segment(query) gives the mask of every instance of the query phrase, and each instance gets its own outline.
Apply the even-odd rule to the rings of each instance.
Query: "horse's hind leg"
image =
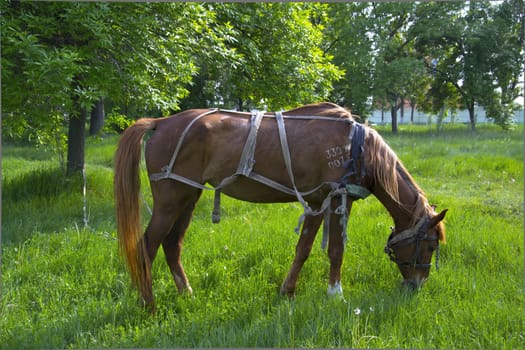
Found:
[[[286,295],[293,296],[295,292],[296,284],[299,274],[303,266],[311,251],[313,243],[320,225],[323,219],[323,215],[319,215],[315,216],[306,216],[296,248],[296,254],[289,272],[281,287],[281,294]]]
[[[181,261],[181,255],[184,237],[186,231],[190,223],[195,205],[200,195],[200,191],[198,197],[193,201],[188,203],[185,209],[181,213],[174,225],[169,235],[163,240],[162,244],[166,259],[174,280],[179,292],[187,291],[192,294],[192,290],[185,273]]]
[[[190,202],[193,206],[200,195],[200,191],[184,185],[169,181],[161,181],[152,184],[152,191],[154,200],[153,213],[144,235],[144,239],[147,253],[147,257],[145,260],[146,280],[142,288],[141,293],[144,302],[150,309],[154,310],[154,299],[152,289],[151,267],[156,256],[161,243],[166,239],[172,231],[175,224]]]

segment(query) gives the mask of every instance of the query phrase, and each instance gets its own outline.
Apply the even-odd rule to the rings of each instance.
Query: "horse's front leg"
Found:
[[[328,294],[342,297],[343,293],[341,282],[341,268],[343,260],[344,248],[344,243],[345,245],[343,234],[344,227],[347,223],[348,217],[350,213],[352,201],[348,200],[346,208],[347,216],[344,216],[339,213],[335,213],[336,209],[340,205],[340,199],[335,197],[332,201],[332,213],[330,216],[328,255],[330,260],[330,268]],[[344,220],[344,226],[342,220]]]
[[[313,243],[320,225],[323,219],[323,215],[319,215],[315,216],[306,216],[296,248],[296,253],[290,270],[281,287],[281,294],[291,296],[295,294],[296,283],[300,272],[311,251]]]

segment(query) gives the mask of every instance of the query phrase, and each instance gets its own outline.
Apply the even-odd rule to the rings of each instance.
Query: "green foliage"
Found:
[[[299,105],[327,99],[332,88],[332,83],[338,80],[343,72],[331,62],[331,58],[320,49],[322,38],[322,24],[314,25],[310,18],[317,15],[322,16],[324,11],[320,5],[291,3],[260,3],[238,4],[210,4],[216,14],[217,22],[228,30],[227,45],[235,54],[238,60],[233,62],[219,58],[210,61],[207,55],[199,62],[202,68],[195,80],[191,96],[186,102],[185,107],[195,107],[205,105],[211,105],[248,110],[254,108],[274,110],[285,109]]]
[[[423,3],[417,8],[415,22],[410,34],[415,40],[419,55],[426,56],[425,62],[433,74],[433,81],[429,96],[435,105],[434,110],[439,110],[445,103],[456,107],[458,101],[471,111],[471,126],[474,130],[475,124],[473,110],[475,103],[484,106],[488,116],[504,129],[508,128],[512,122],[511,118],[516,108],[514,100],[524,93],[518,83],[523,65],[523,36],[522,32],[523,0],[507,0],[495,6],[487,1],[470,2],[467,7],[459,3]],[[437,64],[430,66],[432,60]],[[435,27],[443,29],[436,31]]]
[[[349,236],[342,273],[346,300],[326,298],[326,288],[329,263],[318,236],[298,282],[297,297],[291,300],[278,296],[278,289],[291,263],[297,238],[293,231],[302,209],[299,204],[251,204],[223,197],[221,224],[210,224],[214,196],[207,192],[198,203],[185,243],[182,259],[194,291],[193,297],[178,295],[161,250],[153,266],[154,289],[159,308],[157,316],[152,317],[141,311],[118,251],[115,228],[112,190],[112,161],[118,136],[87,140],[87,195],[89,227],[82,230],[82,197],[74,189],[81,185],[80,181],[65,182],[48,153],[31,147],[4,145],[2,159],[3,185],[2,228],[2,295],[0,301],[0,349],[6,348],[250,347],[519,349],[525,346],[523,272],[523,128],[503,133],[497,126],[480,126],[474,135],[460,125],[446,125],[440,134],[426,127],[402,125],[396,137],[383,127],[379,130],[427,194],[430,202],[449,209],[446,220],[448,243],[441,247],[439,272],[432,269],[428,282],[415,294],[399,288],[400,274],[382,250],[393,220],[374,197],[354,203],[349,224]],[[152,205],[144,170],[142,182],[145,200]]]
[[[326,52],[334,56],[333,62],[345,71],[344,77],[335,83],[330,99],[338,104],[348,107],[354,113],[366,117],[371,110],[370,98],[373,94],[374,46],[373,39],[367,34],[371,32],[372,20],[369,15],[369,4],[350,2],[344,3],[331,4],[329,8],[329,20],[325,29],[323,40]]]
[[[120,134],[127,128],[132,125],[134,121],[126,116],[120,113],[119,112],[118,108],[117,108],[107,115],[105,121],[103,131],[110,134],[112,133],[116,133]]]
[[[61,166],[81,163],[79,159],[65,160],[66,148],[68,157],[82,157],[82,142],[74,143],[66,137],[69,128],[78,129],[84,125],[70,122],[88,114],[96,102],[104,99],[111,106],[118,106],[127,116],[168,114],[181,108],[214,107],[279,110],[322,100],[332,100],[365,117],[378,105],[398,108],[403,99],[418,103],[423,110],[437,113],[444,108],[469,107],[474,124],[474,104],[482,105],[494,121],[504,128],[510,127],[515,99],[523,94],[519,81],[523,65],[523,0],[508,0],[496,3],[483,2],[359,3],[328,4],[314,3],[203,3],[33,2],[8,0],[0,3],[2,56],[2,130],[7,137],[46,146],[57,154]],[[71,134],[84,135],[77,130],[70,130]]]
[[[166,3],[147,4],[91,3],[22,3],[17,7],[4,1],[3,8],[6,29],[2,31],[5,63],[2,73],[3,90],[8,92],[4,105],[6,111],[18,114],[29,113],[28,108],[32,107],[36,110],[46,111],[55,106],[60,106],[64,113],[73,114],[72,101],[78,97],[80,107],[90,109],[100,97],[107,97],[115,102],[129,103],[132,99],[141,112],[155,108],[165,112],[178,108],[178,103],[188,92],[183,86],[190,82],[197,69],[191,54],[191,50],[198,50],[205,45],[209,50],[228,51],[221,46],[221,37],[206,35],[213,32],[208,13],[202,5],[196,4]],[[31,100],[27,101],[28,92],[32,93]],[[25,75],[24,80],[20,80],[20,74]],[[16,89],[4,89],[14,85]],[[35,106],[34,99],[40,102]]]
[[[213,36],[215,26],[204,5],[195,3],[152,3],[54,2],[14,2],[2,1],[0,9],[2,13],[2,104],[5,124],[11,137],[27,137],[24,126],[38,131],[45,141],[56,140],[56,149],[63,155],[62,140],[67,131],[56,127],[55,116],[59,115],[65,118],[65,126],[74,129],[80,127],[70,121],[88,113],[100,98],[106,98],[118,104],[132,105],[135,112],[158,110],[164,113],[178,109],[180,100],[189,93],[185,86],[190,82],[197,69],[192,52],[203,48],[220,53],[228,52],[219,36]],[[82,158],[83,139],[76,142],[68,140],[68,158]],[[83,159],[68,159],[67,165],[83,163]],[[83,133],[76,130],[69,130],[78,137],[83,137]],[[27,120],[27,125],[20,123],[19,119]],[[57,129],[63,134],[57,136]]]
[[[333,63],[345,70],[345,78],[337,82],[331,96],[332,100],[365,117],[373,108],[384,107],[395,111],[403,100],[408,100],[420,109],[437,115],[443,108],[455,110],[462,108],[470,109],[474,128],[474,105],[481,105],[498,125],[506,128],[512,124],[511,118],[516,109],[514,99],[524,94],[518,80],[523,70],[523,0],[507,0],[496,4],[486,1],[463,3],[459,2],[383,3],[357,3],[331,4],[329,8],[329,18],[324,34],[324,46],[326,51],[334,56]],[[394,113],[392,123],[394,129],[395,119]]]

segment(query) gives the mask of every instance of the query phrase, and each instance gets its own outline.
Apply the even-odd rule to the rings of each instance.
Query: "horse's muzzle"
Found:
[[[412,279],[407,279],[403,280],[402,285],[404,287],[412,291],[416,291],[417,290],[422,286],[426,279],[427,278],[410,278]]]

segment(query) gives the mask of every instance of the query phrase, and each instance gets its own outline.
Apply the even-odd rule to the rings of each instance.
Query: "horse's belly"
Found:
[[[298,200],[296,195],[287,193],[255,180],[243,176],[239,176],[229,185],[222,188],[221,192],[236,199],[256,203],[274,203],[278,202],[282,203],[287,202],[294,202]],[[324,185],[320,184],[304,190],[306,191],[315,190],[315,191],[306,195],[302,194],[305,200],[312,205],[321,204],[331,190],[331,186],[326,182]],[[213,185],[217,187],[218,183],[211,183]],[[290,187],[289,191],[294,191]]]
[[[240,176],[235,179],[233,183],[222,188],[221,192],[229,196],[239,200],[257,203],[291,202],[296,201],[296,197],[280,191],[251,179],[241,176]],[[216,187],[219,183],[212,183]]]

